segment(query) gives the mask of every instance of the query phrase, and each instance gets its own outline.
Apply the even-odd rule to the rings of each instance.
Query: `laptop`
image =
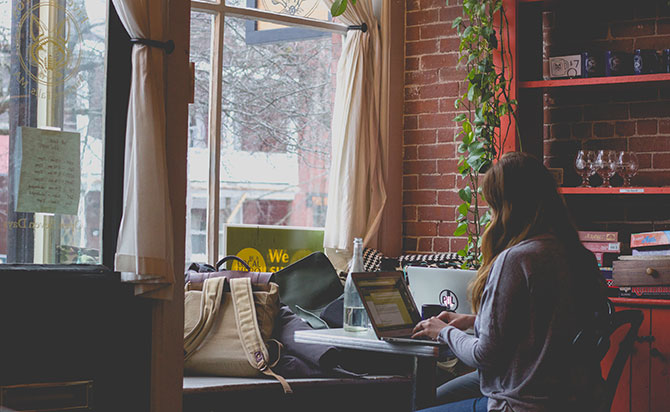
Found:
[[[406,343],[441,346],[445,343],[424,339],[411,339],[412,331],[416,324],[421,321],[421,317],[405,281],[402,272],[370,272],[368,273],[351,273],[352,279],[358,291],[375,333],[380,340],[392,342]]]
[[[406,269],[409,286],[416,306],[420,308],[424,304],[440,304],[446,307],[446,310],[454,311],[461,314],[472,314],[471,303],[470,297],[468,291],[468,286],[474,279],[477,272],[473,270],[464,270],[458,269],[409,266]]]

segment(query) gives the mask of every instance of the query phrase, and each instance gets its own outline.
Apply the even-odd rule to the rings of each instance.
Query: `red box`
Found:
[[[589,250],[593,252],[612,253],[620,253],[621,249],[621,242],[582,242],[583,245]]]
[[[654,232],[646,232],[631,234],[631,248],[651,246],[670,245],[670,231],[656,231]]]
[[[596,231],[578,231],[580,241],[585,242],[618,242],[618,232]]]

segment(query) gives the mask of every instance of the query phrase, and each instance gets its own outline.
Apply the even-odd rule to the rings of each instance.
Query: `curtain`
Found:
[[[174,281],[172,237],[172,216],[169,198],[167,173],[164,86],[164,49],[135,44],[132,51],[132,79],[127,121],[124,174],[123,211],[115,258],[115,270],[121,272],[123,280],[136,283],[136,294],[149,294],[153,297],[164,298],[171,296],[170,286]],[[140,38],[163,41],[165,6],[163,0],[112,0],[124,26],[131,38]]]
[[[372,0],[358,0],[355,5],[350,3],[343,15],[338,17],[338,21],[347,25],[358,25],[365,22],[369,29],[364,33],[359,30],[350,30],[345,37],[337,70],[337,81],[331,130],[332,140],[331,165],[328,198],[328,206],[324,238],[324,250],[337,270],[344,271],[350,259],[353,239],[360,236],[365,246],[375,248],[377,241],[377,233],[386,199],[386,190],[384,184],[384,154],[387,146],[380,132],[380,103],[382,75],[382,47],[378,23],[373,12]],[[334,0],[322,0],[329,8]]]

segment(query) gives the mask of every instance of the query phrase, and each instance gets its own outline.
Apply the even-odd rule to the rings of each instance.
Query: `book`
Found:
[[[635,248],[651,246],[670,245],[670,231],[656,231],[652,232],[647,232],[635,233],[631,234],[631,238],[630,247]]]
[[[620,253],[621,249],[621,242],[582,242],[583,245],[589,250],[593,252],[612,253]]]
[[[578,231],[580,241],[585,242],[614,242],[618,241],[618,232],[604,231]]]
[[[619,297],[634,298],[659,299],[670,299],[670,286],[634,286],[630,287],[619,287]]]
[[[653,247],[638,249],[632,249],[632,256],[666,256],[670,257],[670,247],[662,246],[658,248]]]

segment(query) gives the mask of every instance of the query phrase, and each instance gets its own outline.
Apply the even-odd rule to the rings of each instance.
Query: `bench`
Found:
[[[299,378],[287,379],[293,390],[293,394],[284,394],[281,386],[278,381],[268,378],[202,377],[184,377],[183,388],[183,412],[286,411],[290,412],[339,411],[345,412],[366,411],[411,411],[411,378],[404,376],[370,376],[363,378]]]

